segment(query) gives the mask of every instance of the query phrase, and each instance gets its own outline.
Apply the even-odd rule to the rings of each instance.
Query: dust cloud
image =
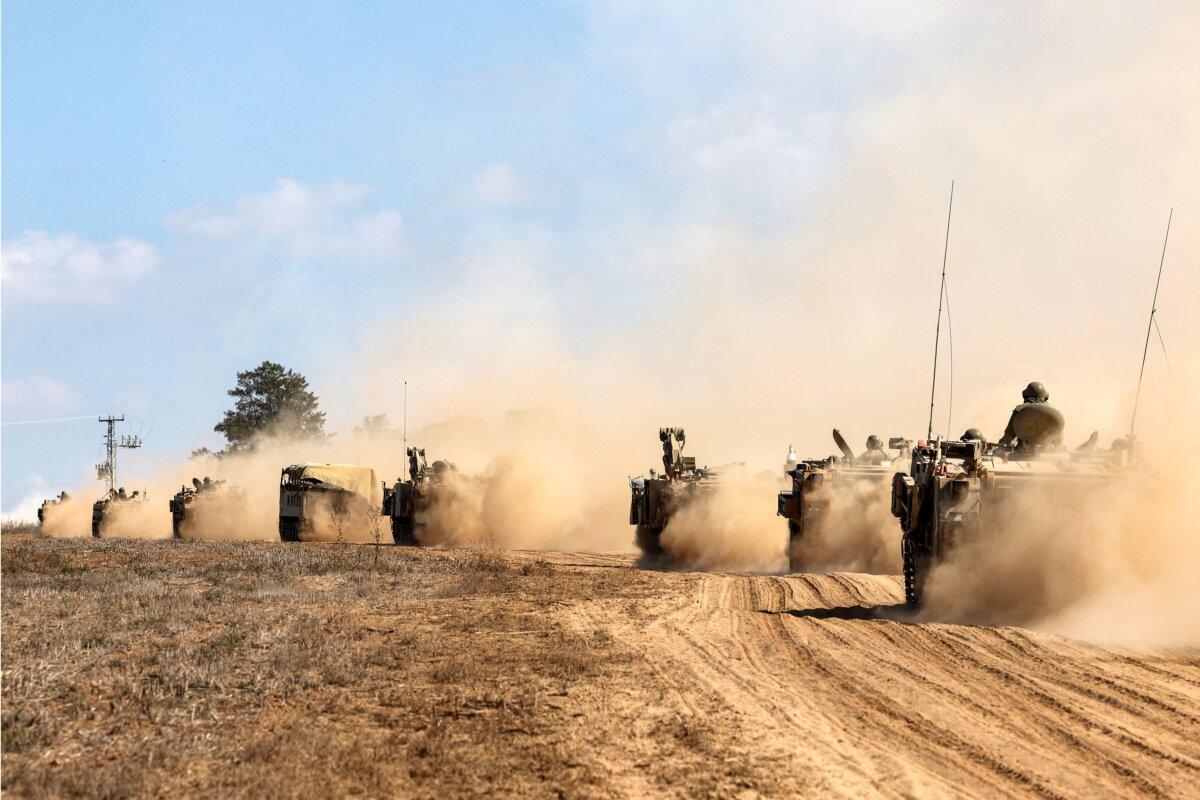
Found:
[[[787,570],[787,526],[776,514],[776,497],[783,481],[768,475],[725,473],[716,483],[700,487],[696,496],[690,498],[673,513],[660,538],[661,546],[672,567],[683,569],[765,573],[779,573]]]
[[[41,535],[51,538],[78,538],[91,536],[92,505],[93,499],[78,489],[66,499],[45,507],[40,531]]]
[[[890,506],[892,473],[888,473],[885,479],[860,481],[842,481],[828,487],[828,503],[818,524],[805,531],[805,535],[797,538],[790,544],[790,558],[793,570],[812,572],[848,571],[881,574],[898,574],[902,568],[900,553],[901,532]],[[907,463],[895,462],[894,469],[907,468]]]

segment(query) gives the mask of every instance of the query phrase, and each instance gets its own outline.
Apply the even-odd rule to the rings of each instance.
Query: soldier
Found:
[[[866,451],[858,457],[857,461],[862,464],[866,464],[874,466],[879,466],[888,461],[888,456],[882,445],[882,441],[877,435],[871,434],[866,441]]]
[[[1048,404],[1049,395],[1042,383],[1034,381],[1030,383],[1022,393],[1023,403],[1014,408],[999,444],[1027,451],[1056,446],[1061,443],[1064,421],[1061,413]]]

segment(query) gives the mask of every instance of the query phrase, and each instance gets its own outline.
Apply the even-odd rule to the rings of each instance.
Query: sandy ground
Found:
[[[637,569],[632,555],[381,549],[341,545],[223,544],[7,540],[3,542],[4,786],[8,796],[440,796],[486,792],[509,796],[1200,797],[1200,652],[1143,652],[1106,647],[1016,629],[906,622],[898,577],[855,574],[762,576],[659,572]]]

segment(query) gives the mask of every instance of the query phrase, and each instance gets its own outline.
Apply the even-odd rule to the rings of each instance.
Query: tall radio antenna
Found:
[[[407,381],[405,380],[403,384],[403,411],[402,430],[403,446],[406,456],[407,454]]]
[[[1161,282],[1173,212],[1173,207],[1169,214],[1155,287],[1145,340],[1133,410],[1131,418],[1130,436],[1133,435],[1148,351],[1149,340],[1152,330],[1158,331],[1160,342],[1163,346],[1165,357],[1165,345],[1162,341],[1162,336],[1156,322],[1157,298]]]
[[[946,295],[946,271],[948,256],[948,250],[955,183],[952,179],[950,193],[940,285],[937,321],[935,332],[935,343],[933,363],[931,393],[929,419],[927,433],[927,441],[932,438],[932,427],[936,388],[938,357],[940,342],[940,325],[942,314],[943,301]]]

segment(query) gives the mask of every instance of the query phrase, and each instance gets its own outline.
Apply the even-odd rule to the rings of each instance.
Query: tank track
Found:
[[[917,564],[916,547],[905,537],[902,541],[903,571],[904,575],[905,600],[908,607],[914,609],[920,604],[920,598],[916,579]]]

